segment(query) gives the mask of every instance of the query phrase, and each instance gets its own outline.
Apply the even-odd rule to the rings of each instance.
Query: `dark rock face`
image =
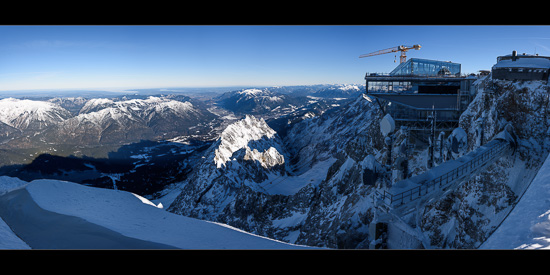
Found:
[[[548,86],[539,81],[518,82],[486,79],[478,84],[478,94],[461,117],[460,122],[461,128],[465,129],[468,135],[468,145],[470,150],[485,143],[490,140],[509,123],[513,126],[518,139],[518,146],[513,154],[502,158],[474,178],[446,196],[426,206],[422,211],[421,221],[417,224],[429,239],[432,248],[461,248],[474,249],[478,247],[487,239],[517,202],[517,200],[534,177],[545,159],[550,149],[547,142],[548,120]],[[476,132],[477,128],[483,130],[482,138]]]

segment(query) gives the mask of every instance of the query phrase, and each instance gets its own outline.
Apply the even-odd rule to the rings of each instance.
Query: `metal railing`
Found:
[[[443,188],[449,185],[459,179],[465,178],[476,173],[489,162],[495,161],[502,153],[510,148],[509,142],[502,140],[491,141],[495,143],[491,148],[472,158],[463,164],[444,174],[430,180],[418,186],[397,194],[392,194],[385,190],[381,193],[377,191],[377,195],[381,198],[382,202],[388,206],[397,207],[409,202],[416,200],[435,190]],[[460,159],[454,160],[459,162]]]

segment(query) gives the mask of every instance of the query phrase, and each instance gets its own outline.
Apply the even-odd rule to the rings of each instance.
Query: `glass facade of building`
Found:
[[[390,74],[395,76],[400,75],[406,75],[429,76],[445,76],[454,75],[459,76],[461,72],[461,64],[444,61],[430,60],[424,59],[412,58],[407,61],[398,65]]]
[[[411,82],[409,81],[369,81],[368,83],[367,81],[368,87],[368,91],[377,92],[396,92],[398,93],[403,92],[407,92],[411,90],[413,86]]]

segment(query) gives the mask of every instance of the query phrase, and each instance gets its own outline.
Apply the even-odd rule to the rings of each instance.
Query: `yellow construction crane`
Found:
[[[412,46],[407,46],[403,45],[381,50],[367,54],[362,54],[364,55],[359,56],[359,58],[368,57],[378,55],[395,52],[400,51],[400,63],[402,63],[406,61],[406,53],[407,51],[413,49],[418,50],[422,47],[421,46],[417,44]]]

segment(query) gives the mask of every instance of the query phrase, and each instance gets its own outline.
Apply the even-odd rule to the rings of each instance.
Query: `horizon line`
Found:
[[[316,84],[297,84],[275,85],[225,85],[203,86],[167,86],[137,87],[133,87],[129,86],[125,87],[93,87],[71,88],[46,88],[24,89],[12,89],[0,90],[0,94],[5,93],[14,93],[21,92],[30,93],[67,92],[91,91],[119,93],[130,92],[139,92],[140,90],[165,89],[212,89],[235,88],[243,88],[247,87],[254,88],[260,87],[264,88],[273,87],[282,87],[305,86],[330,85],[364,85],[366,84],[354,83],[320,83]]]

